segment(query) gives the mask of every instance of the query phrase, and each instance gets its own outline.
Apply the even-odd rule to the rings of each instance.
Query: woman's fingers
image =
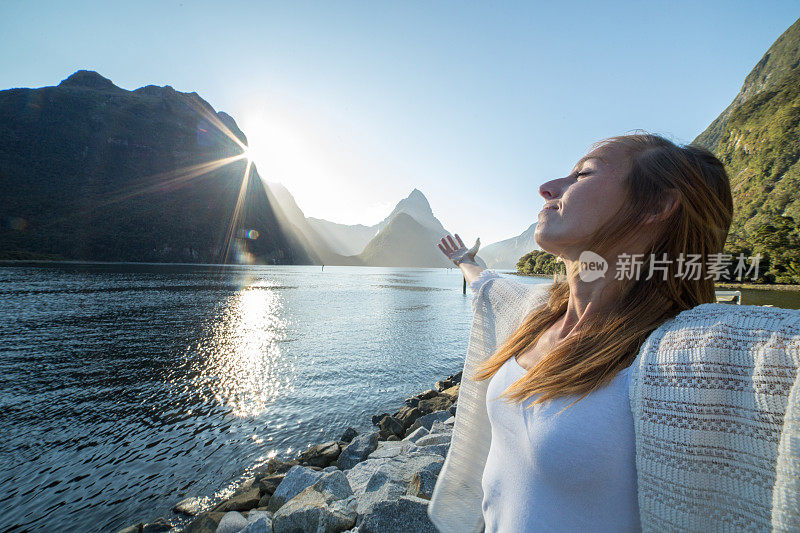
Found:
[[[441,238],[441,243],[437,243],[437,245],[442,252],[449,257],[450,257],[457,252],[462,249],[466,249],[466,247],[459,235],[455,233],[455,241],[453,237],[449,234]]]

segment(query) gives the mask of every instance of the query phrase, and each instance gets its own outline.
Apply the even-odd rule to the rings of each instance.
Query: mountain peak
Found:
[[[430,205],[425,195],[418,189],[414,188],[412,191],[401,203],[408,204],[416,206],[426,212],[431,210]]]
[[[67,87],[80,87],[101,90],[123,90],[118,87],[110,80],[104,77],[95,71],[85,70],[79,70],[61,82],[58,86]]]

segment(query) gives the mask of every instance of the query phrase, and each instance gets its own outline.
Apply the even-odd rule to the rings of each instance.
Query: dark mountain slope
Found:
[[[234,214],[247,162],[242,158],[223,165],[240,155],[246,139],[230,116],[217,112],[195,93],[181,93],[169,87],[147,86],[132,92],[120,88],[95,72],[79,71],[57,86],[34,89],[15,89],[0,91],[0,253],[6,257],[24,257],[31,254],[90,260],[224,262],[240,257],[267,263],[309,263],[309,259],[298,241],[281,230],[259,176],[251,172],[236,220]]]

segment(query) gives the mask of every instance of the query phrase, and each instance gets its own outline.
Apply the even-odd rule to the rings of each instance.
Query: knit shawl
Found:
[[[720,531],[743,530],[800,531],[800,311],[745,305],[703,304],[672,317],[653,332],[644,343],[631,369],[630,403],[634,419],[639,509],[643,531]],[[470,380],[481,362],[485,361],[519,326],[529,313],[547,301],[549,284],[528,285],[485,269],[470,286],[474,292],[472,321],[450,450],[437,481],[428,511],[433,524],[443,533],[479,532],[483,530],[481,479],[491,440],[491,429],[485,404],[488,381]]]

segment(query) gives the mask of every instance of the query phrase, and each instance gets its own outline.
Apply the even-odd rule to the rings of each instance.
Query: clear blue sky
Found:
[[[42,2],[5,0],[0,5],[0,88],[52,86],[78,69],[94,69],[127,90],[154,83],[197,92],[217,109],[231,113],[249,137],[263,178],[285,183],[307,215],[347,223],[375,223],[415,187],[423,191],[446,228],[471,241],[478,235],[485,244],[518,234],[535,220],[542,203],[537,187],[546,180],[564,175],[596,139],[640,128],[663,134],[680,143],[689,142],[733,99],[747,73],[777,37],[800,16],[798,1],[630,2],[366,2],[257,2],[221,1]]]

